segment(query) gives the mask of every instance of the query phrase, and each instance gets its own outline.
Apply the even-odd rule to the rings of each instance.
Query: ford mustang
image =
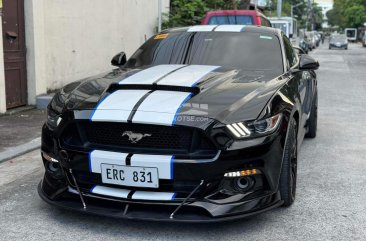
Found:
[[[112,71],[69,84],[60,90],[49,103],[47,121],[43,127],[41,152],[45,170],[44,176],[38,187],[39,194],[46,203],[76,211],[129,219],[192,222],[224,221],[248,216],[281,206],[289,206],[295,201],[298,150],[304,137],[315,138],[317,125],[317,84],[315,71],[320,64],[307,54],[298,55],[283,32],[272,28],[240,25],[202,25],[168,30],[154,36],[143,44],[128,60],[123,51],[112,59],[112,65],[118,67]]]

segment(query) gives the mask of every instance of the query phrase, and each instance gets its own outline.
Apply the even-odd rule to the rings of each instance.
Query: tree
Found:
[[[296,5],[302,3],[302,5],[300,5],[293,9],[293,13],[295,17],[298,21],[298,24],[300,28],[304,28],[306,25],[306,23],[310,10],[307,3],[307,0],[283,0],[282,3],[283,3],[282,10],[282,16],[291,16],[291,6]],[[277,0],[271,0],[272,3],[269,9],[266,10],[265,13],[268,16],[277,16]],[[323,16],[320,8],[320,12],[319,9],[316,4],[312,5],[317,8],[313,10],[315,10],[316,21],[315,25],[321,27],[321,24],[323,20]]]
[[[356,28],[362,26],[366,21],[366,0],[334,0],[334,4],[333,9],[327,12],[328,21],[331,26],[338,26],[342,28],[352,27]]]

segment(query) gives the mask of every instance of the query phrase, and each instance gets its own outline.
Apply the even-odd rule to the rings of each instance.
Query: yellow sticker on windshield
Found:
[[[159,34],[157,35],[156,35],[154,39],[157,40],[163,39],[167,38],[169,34]]]

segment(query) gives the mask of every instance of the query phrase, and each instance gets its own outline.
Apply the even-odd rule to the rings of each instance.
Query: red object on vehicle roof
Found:
[[[216,11],[211,11],[207,12],[201,23],[203,25],[220,25],[224,24],[245,25],[251,25],[264,26],[271,27],[271,23],[265,15],[260,12],[256,10],[218,10]]]

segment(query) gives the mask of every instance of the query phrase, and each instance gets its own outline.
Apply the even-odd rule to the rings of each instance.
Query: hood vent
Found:
[[[157,90],[168,91],[187,92],[192,93],[196,95],[200,93],[200,88],[196,87],[173,86],[171,85],[159,85],[155,84],[149,85],[151,84],[146,85],[142,84],[123,84],[112,83],[107,90],[107,92],[111,93],[117,90],[129,89],[134,90],[150,90],[154,91]]]

